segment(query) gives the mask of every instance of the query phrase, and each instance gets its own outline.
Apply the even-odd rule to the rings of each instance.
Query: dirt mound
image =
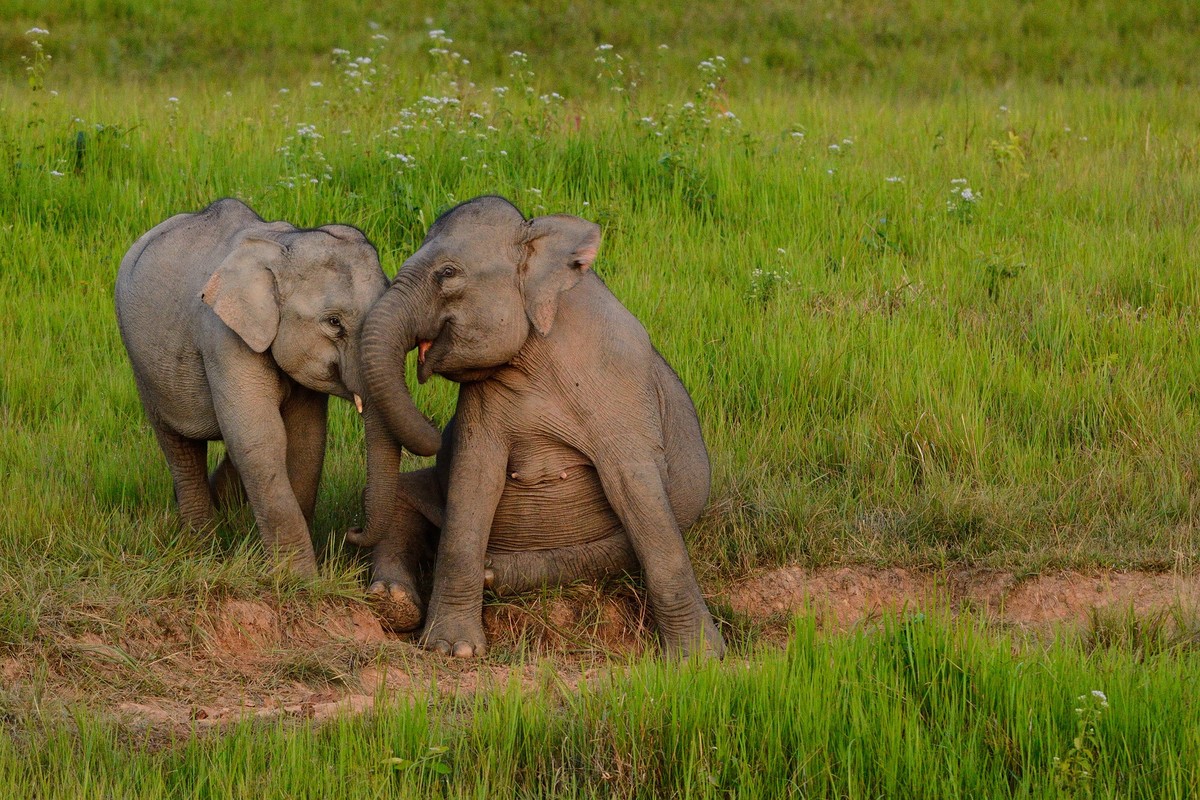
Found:
[[[0,656],[0,675],[12,697],[54,697],[111,711],[131,725],[159,730],[202,728],[245,718],[293,717],[315,719],[371,709],[379,699],[438,693],[458,693],[510,682],[571,688],[617,659],[638,655],[654,645],[653,623],[635,586],[624,584],[603,589],[585,585],[543,595],[488,603],[483,617],[494,655],[481,662],[459,661],[427,653],[414,646],[411,635],[386,633],[368,604],[330,600],[318,606],[281,607],[255,600],[223,599],[186,617],[162,613],[116,621],[104,620],[91,609],[84,616],[104,622],[83,633],[68,633],[69,626],[45,632],[42,643]],[[1054,573],[1020,578],[1011,573],[962,569],[932,572],[893,568],[847,567],[815,570],[788,567],[755,573],[711,596],[714,608],[734,626],[746,625],[770,639],[781,637],[792,614],[811,608],[826,629],[845,630],[890,612],[938,607],[1036,631],[1087,623],[1097,611],[1131,611],[1140,615],[1200,611],[1200,577],[1138,572]]]

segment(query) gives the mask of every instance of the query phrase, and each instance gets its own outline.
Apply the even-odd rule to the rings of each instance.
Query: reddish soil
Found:
[[[43,644],[0,656],[0,677],[12,696],[31,695],[87,704],[112,713],[134,726],[165,730],[211,727],[249,716],[315,718],[369,710],[379,701],[426,695],[429,691],[458,693],[510,682],[569,689],[612,663],[641,653],[653,644],[653,625],[640,598],[627,586],[604,591],[581,585],[559,593],[487,605],[484,616],[494,656],[482,662],[464,662],[424,653],[412,644],[410,635],[389,634],[366,604],[328,602],[317,610],[276,608],[264,602],[225,599],[186,619],[166,614],[132,618],[119,623],[85,610],[81,615],[94,622],[85,633],[46,632]],[[826,630],[843,630],[869,622],[888,611],[937,607],[1040,633],[1086,625],[1096,612],[1150,614],[1200,611],[1200,577],[1138,572],[1052,573],[1022,578],[1004,572],[962,570],[929,572],[892,568],[849,567],[811,570],[791,567],[759,572],[733,584],[712,599],[714,607],[731,610],[734,624],[749,626],[771,640],[781,637],[790,614],[810,608]]]

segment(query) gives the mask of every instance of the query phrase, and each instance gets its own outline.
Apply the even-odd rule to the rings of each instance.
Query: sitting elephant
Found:
[[[351,542],[374,547],[372,590],[392,607],[393,627],[415,629],[422,615],[413,577],[427,538],[440,529],[431,597],[421,641],[429,648],[458,656],[480,655],[486,646],[481,616],[484,587],[508,593],[641,567],[663,639],[670,652],[724,654],[724,644],[701,595],[681,533],[701,515],[710,487],[710,467],[695,409],[683,384],[649,341],[648,334],[591,269],[601,239],[598,225],[570,215],[551,215],[528,220],[504,198],[488,196],[465,202],[441,216],[366,319],[362,343],[363,374],[370,406],[405,445],[423,422],[405,388],[404,354],[417,347],[420,382],[437,373],[461,384],[456,409],[435,467],[401,474],[394,463],[368,465],[367,530],[348,533]]]
[[[246,493],[265,544],[277,560],[301,576],[316,573],[310,529],[324,454],[328,393],[349,399],[361,393],[358,340],[365,314],[388,286],[374,247],[358,229],[338,224],[305,231],[284,222],[266,222],[240,201],[226,198],[199,212],[176,215],[144,234],[122,258],[114,298],[120,331],[131,361],[140,398],[170,468],[180,515],[192,529],[205,529],[212,521],[215,502]],[[207,441],[224,439],[228,453],[209,480],[207,474]],[[427,455],[441,444],[437,431],[428,425],[408,438]],[[395,447],[391,436],[381,429],[367,447]]]

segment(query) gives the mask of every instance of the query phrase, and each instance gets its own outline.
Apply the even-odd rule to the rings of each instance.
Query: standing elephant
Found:
[[[361,390],[358,340],[365,314],[388,286],[374,247],[358,229],[338,224],[305,231],[285,222],[265,222],[241,201],[224,199],[199,212],[175,215],[143,235],[122,258],[114,298],[120,331],[131,361],[140,397],[171,472],[180,513],[186,525],[199,530],[211,524],[215,502],[246,493],[265,544],[277,561],[301,576],[316,573],[310,530],[324,454],[328,393],[355,400]],[[207,477],[207,441],[224,439],[228,453],[211,477]],[[438,433],[427,424],[409,440],[428,454],[440,445]],[[368,447],[395,447],[390,435],[368,431]]]
[[[370,408],[406,444],[424,420],[411,404],[402,369],[406,352],[418,348],[419,381],[437,373],[461,384],[456,409],[435,467],[401,475],[392,464],[368,464],[367,531],[350,533],[351,542],[374,547],[373,591],[391,602],[397,627],[416,628],[422,615],[413,575],[426,538],[440,529],[431,597],[421,641],[429,648],[459,656],[481,655],[486,645],[481,616],[484,587],[507,593],[640,567],[665,644],[672,653],[724,654],[724,644],[697,585],[681,532],[700,516],[709,493],[710,469],[699,423],[687,390],[652,345],[645,330],[590,269],[600,242],[599,226],[571,215],[551,215],[528,220],[506,199],[489,196],[468,201],[441,216],[366,319],[362,344],[363,372]]]

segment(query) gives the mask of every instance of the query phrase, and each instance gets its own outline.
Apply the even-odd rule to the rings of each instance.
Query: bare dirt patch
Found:
[[[10,697],[25,695],[85,703],[135,726],[167,731],[218,726],[246,718],[318,719],[372,709],[379,700],[428,697],[430,693],[466,693],[511,682],[557,690],[570,689],[616,662],[645,653],[654,646],[653,624],[642,598],[628,585],[600,589],[587,585],[545,595],[488,603],[484,619],[494,655],[481,662],[459,661],[426,653],[415,646],[411,635],[387,633],[366,603],[329,602],[313,607],[278,607],[263,601],[224,598],[186,618],[156,613],[100,625],[86,632],[44,631],[43,643],[0,655],[0,673]],[[1011,573],[961,569],[932,571],[854,566],[812,570],[791,566],[755,573],[712,595],[713,605],[737,625],[749,626],[769,640],[781,639],[792,614],[810,609],[825,630],[847,630],[894,611],[940,608],[1038,632],[1085,627],[1097,612],[1132,612],[1139,615],[1200,612],[1200,576],[1138,572],[1057,572],[1021,578]]]

